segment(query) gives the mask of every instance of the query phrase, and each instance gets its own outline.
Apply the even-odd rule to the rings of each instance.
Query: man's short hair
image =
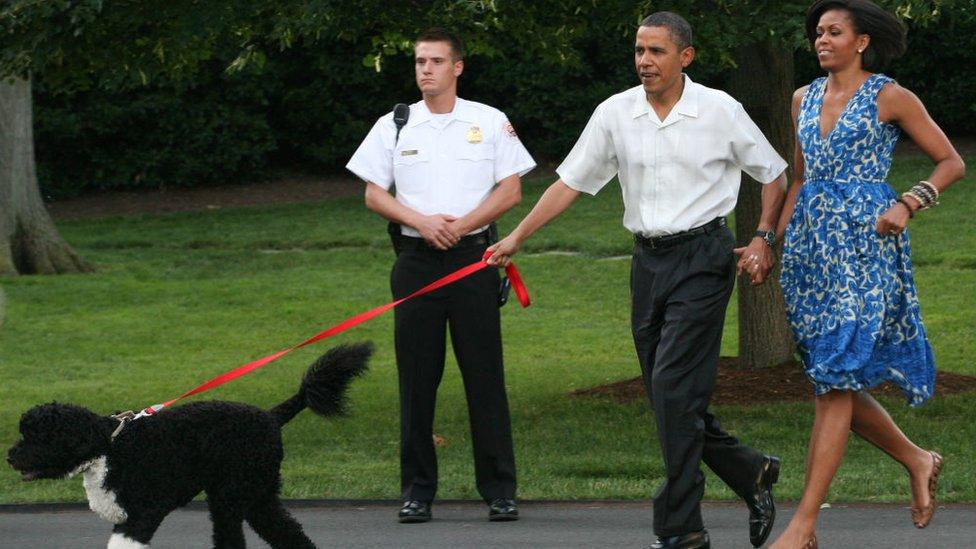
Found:
[[[422,42],[446,42],[450,45],[453,61],[458,61],[463,59],[463,46],[461,41],[456,35],[445,29],[440,27],[432,27],[420,33],[415,40],[414,44]]]
[[[668,29],[672,41],[682,50],[693,45],[693,38],[692,29],[689,23],[682,17],[675,13],[667,11],[659,11],[651,14],[643,19],[640,26],[645,27],[663,27]]]

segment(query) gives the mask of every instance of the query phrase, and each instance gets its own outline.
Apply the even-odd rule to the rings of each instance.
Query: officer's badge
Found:
[[[467,142],[474,144],[480,143],[483,139],[483,135],[481,129],[477,126],[471,126],[468,130],[466,137]]]

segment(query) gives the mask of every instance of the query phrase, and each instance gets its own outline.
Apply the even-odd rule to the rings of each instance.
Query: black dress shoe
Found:
[[[773,456],[764,456],[760,470],[753,493],[745,499],[750,512],[749,525],[750,541],[754,547],[760,547],[767,539],[772,529],[776,514],[772,491],[772,486],[777,482],[780,468],[780,459]]]
[[[489,521],[511,521],[518,520],[518,507],[514,499],[502,498],[497,498],[492,500],[488,503],[489,511]]]
[[[659,537],[648,549],[710,549],[710,540],[707,531],[703,530],[682,535],[675,536]]]
[[[429,502],[414,500],[407,500],[403,505],[398,514],[398,519],[400,523],[420,523],[430,521],[432,517],[431,508],[431,503]]]

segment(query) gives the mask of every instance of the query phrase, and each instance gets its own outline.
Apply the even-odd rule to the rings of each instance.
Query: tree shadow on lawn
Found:
[[[806,377],[801,364],[795,361],[775,367],[752,369],[739,369],[737,357],[722,357],[719,362],[716,384],[710,403],[720,405],[729,404],[746,406],[772,402],[788,402],[811,401],[813,397],[812,385]],[[636,378],[590,388],[573,391],[572,396],[609,396],[620,402],[629,402],[646,399],[642,378]],[[938,371],[935,395],[946,395],[976,391],[976,377],[948,372]],[[902,396],[900,389],[890,383],[885,383],[870,391],[873,395]]]

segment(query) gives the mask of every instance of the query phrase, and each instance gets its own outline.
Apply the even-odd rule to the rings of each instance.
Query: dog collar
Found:
[[[71,478],[77,475],[85,472],[89,470],[96,462],[99,458],[95,458],[84,462],[79,465],[74,469],[67,474],[65,478]]]

